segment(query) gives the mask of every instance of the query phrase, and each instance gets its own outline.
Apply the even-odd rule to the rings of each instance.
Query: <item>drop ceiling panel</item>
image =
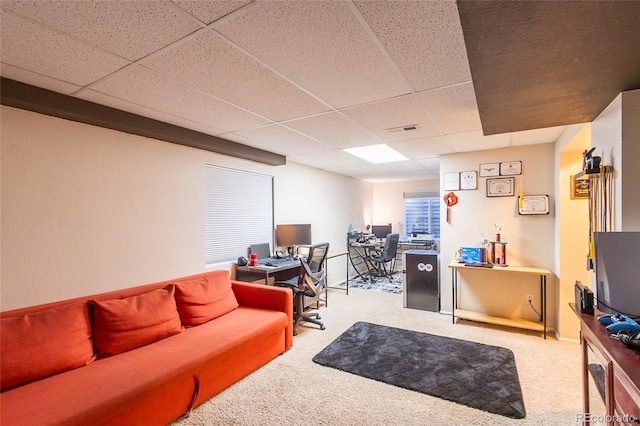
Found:
[[[245,13],[237,14],[214,25],[215,29],[292,80],[335,108],[340,108],[409,93],[410,89],[402,76],[398,74],[387,56],[359,21],[349,3],[341,1],[327,2],[314,1],[282,2],[271,1],[256,4]]]
[[[26,17],[55,30],[131,60],[137,60],[203,27],[201,23],[169,1],[55,1],[47,2],[40,0],[33,1],[3,1],[2,8]]]
[[[437,130],[432,124],[428,116],[415,96],[410,95],[382,101],[361,106],[341,110],[342,113],[370,131],[384,141],[389,142],[435,136],[439,134]],[[386,129],[399,127],[406,125],[418,125],[418,129],[405,132],[387,132]]]
[[[239,51],[220,39],[213,31],[207,31],[193,37],[143,61],[143,65],[190,85],[195,88],[216,96],[238,106],[275,121],[279,121],[327,111],[329,108],[248,56]]]
[[[482,130],[482,126],[477,108],[472,82],[428,91],[417,94],[430,113],[444,135],[465,132],[477,130]]]
[[[418,139],[406,141],[395,142],[389,143],[389,146],[411,159],[419,159],[437,156],[454,152],[453,150],[444,137],[440,136]]]
[[[204,93],[180,84],[153,71],[137,65],[132,65],[93,85],[92,90],[104,93],[126,101],[190,120],[211,127],[227,131],[231,131],[268,124],[267,120],[228,104]]]
[[[2,63],[7,64],[50,77],[57,80],[77,85],[86,85],[99,79],[127,65],[129,61],[43,27],[33,22],[3,11],[1,31]],[[12,36],[20,33],[19,37]]]
[[[468,81],[471,79],[462,30],[455,0],[419,1],[355,1],[356,5],[415,90],[420,91]]]
[[[319,156],[317,153],[311,154],[299,154],[288,156],[287,159],[301,164],[305,164],[317,168],[335,170],[339,168],[353,166],[367,166],[371,164],[359,158],[349,154],[341,150],[333,150],[331,151],[322,152]]]
[[[381,140],[341,114],[337,112],[329,112],[331,113],[322,114],[282,123],[283,126],[296,130],[322,142],[340,149],[383,143]]]
[[[493,149],[510,147],[511,134],[504,134],[488,136],[484,136],[481,131],[475,131],[473,132],[469,132],[450,135],[445,136],[448,142],[456,152],[463,152]]]
[[[333,148],[279,125],[271,125],[262,127],[233,132],[254,142],[246,144],[286,156],[302,153],[320,153],[331,150]]]
[[[188,119],[183,118],[143,106],[139,105],[90,90],[84,90],[78,97],[85,100],[135,114],[145,117],[182,127],[210,135],[217,136],[225,132],[222,130],[207,126]]]
[[[430,171],[435,174],[436,178],[438,178],[439,174],[440,157],[432,157],[432,158],[428,158],[424,159],[416,160],[417,163],[421,165],[426,169]]]
[[[29,84],[35,86],[49,89],[50,90],[68,95],[80,89],[80,86],[75,85],[61,81],[39,74],[32,72],[7,64],[2,63],[0,66],[0,74],[4,77]]]
[[[207,25],[236,10],[252,2],[254,0],[225,0],[207,1],[181,0],[172,0],[180,7]]]

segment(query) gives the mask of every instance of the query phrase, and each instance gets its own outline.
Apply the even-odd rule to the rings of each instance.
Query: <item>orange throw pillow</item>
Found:
[[[219,270],[200,278],[176,283],[176,300],[182,323],[187,326],[194,326],[202,324],[236,309],[239,305],[232,288],[228,270]]]
[[[0,371],[0,389],[6,389],[21,384],[87,365],[95,359],[91,335],[88,306],[84,304],[76,304],[17,317],[5,317],[0,320]]]
[[[182,328],[174,297],[174,285],[139,295],[126,298],[103,301],[90,301],[93,330],[93,337],[96,353],[100,356],[110,356],[145,345],[181,332]]]

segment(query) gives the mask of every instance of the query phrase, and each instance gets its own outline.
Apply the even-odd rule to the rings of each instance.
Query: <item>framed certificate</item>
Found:
[[[479,173],[480,177],[484,177],[499,176],[500,172],[500,164],[498,163],[487,163],[483,164],[479,164]]]
[[[486,182],[486,196],[491,197],[514,196],[515,178],[510,177],[508,178],[488,178]]]
[[[460,190],[473,190],[477,189],[477,172],[475,171],[460,172]]]
[[[450,172],[448,173],[444,173],[444,190],[449,191],[460,190],[460,172]]]
[[[506,162],[500,163],[500,175],[505,176],[516,175],[520,175],[522,172],[522,161],[514,161],[512,162]]]
[[[549,214],[549,199],[548,195],[522,195],[519,201],[519,214],[524,215],[544,215]]]

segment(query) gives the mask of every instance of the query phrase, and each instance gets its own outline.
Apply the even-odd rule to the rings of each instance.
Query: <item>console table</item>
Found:
[[[452,319],[454,324],[456,317],[469,320],[531,330],[542,331],[545,340],[547,336],[547,322],[546,277],[551,275],[551,271],[544,269],[520,266],[493,267],[493,268],[469,266],[454,261],[448,265],[452,272],[452,288],[453,294]],[[496,317],[473,311],[458,309],[457,306],[458,269],[476,271],[480,273],[517,274],[538,275],[540,278],[540,293],[541,307],[540,322],[523,319]]]
[[[640,352],[625,346],[622,342],[611,338],[605,327],[597,321],[597,316],[577,312],[574,302],[569,304],[580,320],[580,336],[582,351],[583,411],[581,420],[585,426],[591,423],[613,425],[618,424],[627,425],[640,424]],[[596,407],[604,402],[604,412],[598,412]],[[589,384],[596,383],[595,387]],[[602,402],[596,399],[601,398]]]

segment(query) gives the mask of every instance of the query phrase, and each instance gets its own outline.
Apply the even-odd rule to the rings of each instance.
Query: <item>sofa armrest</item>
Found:
[[[285,350],[289,349],[293,343],[293,299],[291,290],[262,284],[256,284],[232,280],[231,282],[234,293],[239,304],[250,307],[280,311],[286,314],[288,318],[288,325],[285,331],[286,335],[284,340],[286,345]]]

